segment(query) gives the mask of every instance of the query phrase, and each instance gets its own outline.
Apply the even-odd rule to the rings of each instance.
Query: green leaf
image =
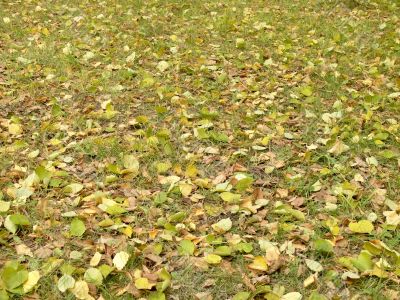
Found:
[[[314,241],[314,249],[318,252],[326,253],[330,253],[333,252],[333,243],[328,240],[322,239],[318,239]]]
[[[17,230],[20,226],[26,226],[30,225],[30,220],[29,222],[28,218],[23,215],[19,214],[15,214],[7,216],[4,222],[4,227],[12,233],[15,234]]]
[[[126,209],[117,204],[109,206],[108,206],[105,211],[109,214],[112,215],[118,215],[126,213],[127,211]]]
[[[180,255],[193,255],[195,248],[195,246],[193,242],[189,240],[181,240],[179,246],[178,251]]]
[[[298,220],[303,221],[305,221],[305,217],[304,213],[298,210],[292,209],[290,209],[289,212],[292,216]]]
[[[0,289],[0,300],[9,300],[9,297],[6,291],[2,289]]]
[[[232,299],[233,300],[248,300],[250,298],[251,294],[250,292],[246,292],[242,291],[243,292],[238,292],[237,295],[236,293]]]
[[[253,247],[251,243],[241,242],[236,245],[235,244],[235,249],[240,252],[245,253],[251,253],[253,251]]]
[[[107,171],[108,171],[117,175],[121,175],[122,173],[122,172],[119,166],[118,166],[114,164],[108,164],[107,167]]]
[[[144,74],[143,78],[140,83],[140,87],[144,88],[148,88],[154,85],[156,81],[155,80],[150,74],[146,73],[147,74]]]
[[[207,133],[206,129],[200,127],[195,129],[195,136],[199,138],[200,139],[207,139],[209,138],[209,134]]]
[[[67,290],[73,288],[75,284],[75,280],[72,276],[65,274],[61,277],[60,277],[57,283],[57,286],[59,290],[63,293]]]
[[[86,230],[86,229],[85,225],[83,221],[77,218],[76,218],[72,220],[70,227],[70,234],[73,236],[79,237],[83,235]]]
[[[167,70],[170,66],[170,64],[166,61],[163,60],[161,61],[157,64],[157,69],[161,72],[163,72]]]
[[[68,263],[65,263],[60,267],[60,271],[64,274],[72,275],[76,269],[74,266]]]
[[[148,300],[166,300],[166,297],[164,293],[163,292],[155,291],[157,292],[153,292],[149,293]]]
[[[211,131],[210,134],[210,138],[215,141],[217,142],[221,142],[225,143],[229,142],[229,138],[226,134],[222,133],[218,133],[218,132]]]
[[[105,278],[106,278],[114,269],[115,268],[108,265],[104,264],[98,267],[98,268],[101,273],[102,273],[104,279]]]
[[[366,250],[362,250],[359,255],[356,259],[354,258],[351,259],[351,263],[352,263],[354,267],[356,267],[359,271],[364,272],[368,270],[372,270],[374,265],[373,261],[372,260],[372,254]]]
[[[173,223],[177,223],[182,222],[186,217],[186,213],[182,211],[177,213],[176,213],[172,215],[168,218],[169,222]]]
[[[213,253],[221,256],[229,256],[232,254],[232,250],[231,247],[227,246],[220,246],[216,248]]]
[[[237,38],[235,42],[235,44],[236,48],[240,49],[244,49],[246,45],[246,41],[242,38]]]
[[[10,215],[10,219],[15,225],[26,226],[30,225],[30,221],[29,220],[26,216],[19,214],[12,214],[14,215]]]
[[[36,175],[38,176],[41,181],[47,181],[51,178],[52,174],[51,172],[47,170],[44,166],[38,166],[35,170]]]
[[[192,185],[183,183],[179,185],[180,193],[183,195],[181,196],[187,197],[191,194],[193,187]]]
[[[63,259],[59,259],[54,257],[51,257],[45,262],[41,268],[42,277],[43,276],[45,276],[52,272],[56,269],[61,266],[61,265],[64,261]]]
[[[313,93],[313,91],[312,87],[308,86],[303,86],[305,87],[300,88],[300,93],[307,97],[311,96]]]
[[[12,261],[6,263],[1,272],[1,280],[4,284],[7,290],[11,291],[11,292],[15,289],[21,286],[28,278],[28,271],[16,261]]]
[[[159,192],[154,198],[154,200],[153,200],[155,204],[161,204],[166,202],[168,198],[168,194],[165,192]]]
[[[156,288],[158,290],[156,291],[163,292],[169,287],[171,283],[171,279],[166,279],[161,282],[159,282],[156,284]]]
[[[162,268],[158,273],[160,279],[165,280],[170,280],[172,277],[170,273],[165,269],[167,268]]]
[[[235,186],[236,190],[242,192],[249,188],[253,182],[255,180],[251,177],[245,177],[247,178],[240,179]]]
[[[328,298],[326,296],[322,295],[315,291],[313,291],[310,295],[308,299],[309,300],[328,300]]]
[[[86,270],[84,274],[84,278],[86,282],[91,283],[97,286],[101,285],[103,281],[103,276],[101,272],[96,268],[90,268]]]
[[[384,151],[380,151],[379,154],[382,157],[388,159],[390,159],[396,156],[396,153],[392,152],[394,151],[388,150],[382,150]]]

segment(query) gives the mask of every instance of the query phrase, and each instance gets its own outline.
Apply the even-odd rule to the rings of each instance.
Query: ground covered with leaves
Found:
[[[141,299],[156,300],[265,299],[269,300],[400,299],[400,197],[400,135],[400,3],[395,0],[352,0],[190,1],[174,0],[66,1],[10,1],[0,2],[0,299]]]

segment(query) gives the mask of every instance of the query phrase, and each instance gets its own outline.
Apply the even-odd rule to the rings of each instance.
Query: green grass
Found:
[[[180,299],[196,299],[196,294],[203,293],[209,294],[215,298],[231,297],[241,290],[246,289],[243,285],[242,278],[242,274],[238,271],[230,272],[221,268],[213,268],[212,270],[200,271],[195,267],[190,264],[176,272],[172,273],[173,278],[176,282],[176,286],[174,288],[174,295]]]

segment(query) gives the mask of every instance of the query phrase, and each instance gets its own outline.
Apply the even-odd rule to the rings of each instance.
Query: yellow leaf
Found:
[[[197,176],[198,171],[196,167],[197,166],[191,165],[189,165],[186,170],[185,172],[185,176],[190,177],[192,178]]]
[[[23,289],[24,293],[26,293],[32,290],[39,280],[40,279],[40,275],[39,271],[36,270],[28,273],[28,277],[27,281],[23,284]]]
[[[90,266],[94,267],[98,265],[102,257],[101,253],[97,252],[93,255],[93,256],[90,261]]]
[[[187,197],[191,194],[193,188],[192,185],[184,183],[179,185],[180,193],[181,191],[182,196]]]
[[[207,254],[205,257],[206,262],[210,264],[219,264],[221,262],[222,258],[221,256],[214,254]]]
[[[124,171],[127,173],[132,173],[137,174],[139,170],[139,162],[135,156],[133,155],[125,155],[123,158],[123,165],[125,169]]]
[[[5,212],[9,210],[11,205],[11,202],[5,201],[0,200],[0,212]]]
[[[121,232],[126,235],[126,236],[131,237],[133,233],[133,229],[129,224],[128,226],[122,229]]]
[[[251,269],[261,271],[267,271],[268,269],[267,261],[265,257],[261,256],[255,256],[253,262],[247,266]]]
[[[71,291],[75,296],[77,299],[84,300],[90,300],[94,298],[89,295],[89,289],[88,285],[85,281],[81,280],[76,282],[75,285]]]
[[[117,270],[122,270],[125,266],[128,261],[130,256],[129,255],[128,253],[124,251],[121,251],[117,253],[113,259],[113,263]]]
[[[140,290],[149,290],[155,285],[151,283],[150,283],[147,278],[141,277],[140,277],[135,280],[135,287]]]
[[[349,225],[349,229],[354,232],[357,233],[371,233],[374,229],[373,223],[367,220],[361,220],[357,222],[351,222]]]
[[[13,123],[8,126],[9,133],[13,135],[18,135],[22,133],[22,129],[21,125],[17,124],[15,124]]]

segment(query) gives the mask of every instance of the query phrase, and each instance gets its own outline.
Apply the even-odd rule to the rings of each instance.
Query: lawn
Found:
[[[256,299],[281,300],[400,299],[400,0],[191,0],[50,0],[0,0],[0,299],[40,299],[245,300]]]

